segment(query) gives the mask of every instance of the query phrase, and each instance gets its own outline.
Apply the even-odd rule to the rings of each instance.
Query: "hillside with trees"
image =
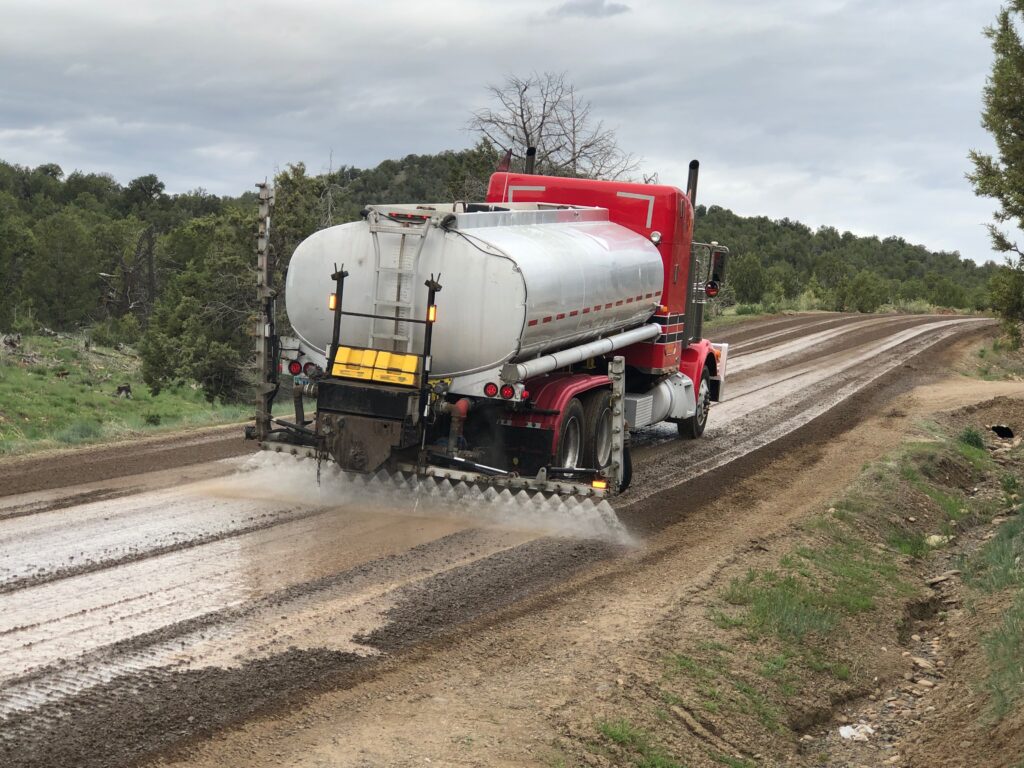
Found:
[[[54,164],[29,168],[0,162],[0,283],[5,299],[0,305],[0,332],[87,329],[97,343],[135,345],[142,355],[144,377],[155,392],[180,379],[198,381],[211,399],[244,398],[252,345],[249,330],[255,295],[253,288],[255,195],[244,191],[237,197],[219,197],[200,190],[170,195],[156,175],[143,176],[123,186],[107,174],[67,173]],[[814,308],[871,312],[883,306],[935,305],[963,310],[983,310],[989,306],[988,282],[998,268],[992,262],[981,266],[954,253],[938,252],[894,238],[861,237],[829,227],[814,230],[796,221],[741,216],[714,205],[697,207],[696,237],[728,244],[733,254],[725,300],[768,308]],[[356,219],[364,204],[417,201],[442,202],[483,197],[487,178],[502,154],[484,140],[473,149],[385,161],[371,170],[345,166],[327,173],[310,174],[303,164],[289,165],[275,176],[276,197],[271,242],[283,268],[296,245],[316,229]]]

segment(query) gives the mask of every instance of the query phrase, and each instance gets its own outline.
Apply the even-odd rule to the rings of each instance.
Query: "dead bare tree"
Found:
[[[566,80],[566,73],[532,73],[529,77],[508,76],[502,85],[489,85],[487,89],[496,105],[475,111],[468,127],[498,147],[512,150],[515,157],[524,158],[528,147],[536,147],[536,170],[544,174],[610,179],[629,179],[640,169],[637,158],[619,147],[615,131],[605,126],[604,121],[593,119],[591,103],[581,98],[573,85]]]

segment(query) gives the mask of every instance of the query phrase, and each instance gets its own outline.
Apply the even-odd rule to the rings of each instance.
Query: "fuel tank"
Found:
[[[368,219],[320,230],[298,245],[289,264],[286,285],[286,307],[293,330],[305,343],[324,353],[331,343],[333,315],[328,306],[335,266],[347,270],[342,307],[347,312],[426,317],[427,291],[423,283],[432,275],[439,278],[443,290],[436,296],[437,316],[432,338],[432,378],[467,376],[640,325],[652,315],[660,302],[664,269],[658,249],[644,237],[609,221],[606,209],[553,207],[525,202],[498,211],[452,212],[452,206],[382,206],[371,208]],[[413,353],[422,350],[423,325],[402,322],[400,317],[384,322],[343,315],[339,339],[348,346],[404,351],[411,335]],[[371,221],[389,221],[410,211],[429,218],[416,235],[412,226],[403,238],[392,222],[386,231],[372,232]],[[382,337],[381,333],[402,337],[397,340]]]

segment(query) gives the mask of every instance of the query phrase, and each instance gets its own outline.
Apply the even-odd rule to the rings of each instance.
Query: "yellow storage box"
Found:
[[[339,345],[332,369],[332,376],[365,380],[372,380],[374,368],[378,354],[378,350],[344,347]]]
[[[404,354],[382,351],[378,351],[372,379],[379,382],[407,386],[416,386],[418,382],[418,376],[420,360],[419,355]]]

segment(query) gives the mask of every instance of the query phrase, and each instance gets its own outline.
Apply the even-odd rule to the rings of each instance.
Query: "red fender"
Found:
[[[516,426],[529,426],[553,431],[552,446],[552,455],[557,455],[557,443],[564,410],[572,398],[587,391],[611,385],[610,379],[605,375],[595,375],[583,373],[540,376],[525,382],[526,388],[530,393],[530,402],[535,410],[515,414],[510,421]]]
[[[702,339],[685,348],[681,355],[679,370],[690,378],[694,385],[695,393],[700,385],[700,379],[703,368],[707,363],[711,371],[711,376],[716,374],[716,361],[711,344],[707,339]]]

